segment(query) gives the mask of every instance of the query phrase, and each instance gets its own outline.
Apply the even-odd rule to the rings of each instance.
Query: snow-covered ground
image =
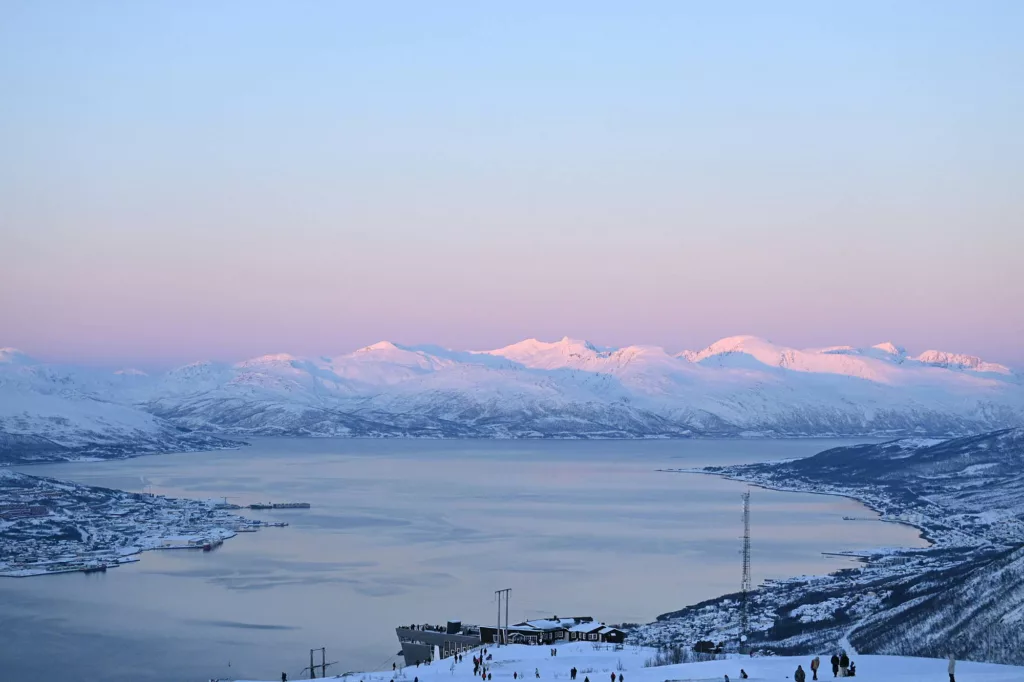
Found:
[[[621,650],[581,643],[559,645],[557,657],[550,656],[548,646],[514,645],[487,649],[494,659],[488,663],[493,682],[536,682],[537,671],[541,680],[567,682],[570,678],[569,670],[575,666],[578,671],[577,682],[610,682],[612,673],[623,676],[623,682],[710,681],[724,681],[727,674],[731,682],[740,681],[740,669],[745,670],[751,680],[791,680],[798,664],[807,672],[807,682],[813,680],[809,668],[811,657],[734,657],[724,660],[644,668],[645,662],[657,652],[653,649],[627,646]],[[856,656],[852,658],[857,667],[857,679],[867,682],[948,682],[947,660],[889,656]],[[474,682],[472,654],[467,654],[462,663],[454,664],[450,658],[428,665],[407,668],[396,675],[389,668],[382,672],[349,673],[339,677],[356,682]],[[956,678],[962,682],[1021,682],[1024,678],[1024,667],[957,661]],[[821,680],[832,679],[826,652],[821,652],[822,666],[819,676]],[[289,672],[289,680],[306,679],[306,675]]]

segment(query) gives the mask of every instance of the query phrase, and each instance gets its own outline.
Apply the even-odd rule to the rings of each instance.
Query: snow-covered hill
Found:
[[[844,643],[866,653],[936,656],[952,651],[967,658],[1024,665],[1024,473],[1024,429],[1018,428],[938,442],[916,438],[877,444],[834,448],[805,459],[710,468],[705,471],[774,488],[853,496],[882,513],[885,521],[912,523],[935,543],[925,550],[880,550],[869,557],[864,565],[827,576],[803,576],[761,585],[751,596],[752,643],[777,653],[804,653]],[[659,616],[659,622],[639,627],[633,634],[638,642],[686,641],[695,637],[736,638],[740,605],[734,594]]]
[[[67,459],[124,457],[150,453],[204,450],[235,446],[210,435],[191,432],[134,406],[126,399],[128,387],[143,379],[133,373],[104,373],[47,366],[11,349],[0,349],[0,464],[49,461]]]
[[[660,437],[740,435],[783,436],[916,435],[946,436],[1024,425],[1024,378],[1006,367],[963,355],[930,350],[914,358],[890,343],[862,349],[847,347],[801,350],[781,347],[752,336],[724,338],[703,350],[672,355],[657,347],[638,346],[610,349],[566,338],[556,342],[528,340],[491,351],[455,351],[434,346],[402,346],[385,341],[340,356],[307,358],[284,354],[266,355],[234,364],[199,362],[152,377],[133,372],[110,374],[44,366],[10,349],[0,354],[0,386],[26,371],[42,378],[42,395],[53,395],[55,384],[71,394],[143,411],[184,428],[240,434],[347,436],[488,437]],[[39,394],[40,381],[16,384],[19,398]],[[59,409],[40,406],[41,426]],[[27,420],[18,432],[40,435]]]
[[[574,667],[578,671],[577,682],[608,682],[613,674],[627,682],[706,681],[739,680],[743,669],[751,681],[792,679],[798,666],[803,666],[808,682],[811,678],[810,657],[742,657],[734,655],[720,660],[652,666],[646,664],[658,655],[657,649],[627,646],[619,651],[608,645],[569,643],[557,646],[557,656],[551,656],[547,646],[512,645],[488,648],[488,673],[492,682],[514,682],[521,679],[548,681],[570,679],[569,671]],[[916,658],[896,656],[862,656],[854,654],[852,658],[857,668],[856,678],[869,682],[946,682],[948,661],[936,658]],[[344,679],[366,682],[474,682],[472,658],[474,653],[468,653],[460,664],[449,658],[418,667],[409,667],[394,673],[391,669],[344,674]],[[1014,682],[1024,678],[1024,667],[957,661],[956,677],[973,682]],[[829,652],[821,651],[823,680],[827,678]],[[290,670],[288,679],[300,679],[301,675]]]

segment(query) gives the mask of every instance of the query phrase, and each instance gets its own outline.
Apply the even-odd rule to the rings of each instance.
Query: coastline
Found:
[[[928,550],[936,546],[937,542],[929,533],[928,528],[903,520],[886,518],[885,513],[871,501],[853,494],[782,486],[775,484],[770,484],[751,478],[746,478],[728,474],[698,469],[679,469],[656,469],[660,473],[695,474],[713,476],[726,480],[743,483],[759,489],[787,493],[797,493],[845,498],[858,503],[880,516],[875,521],[894,524],[914,529],[918,534],[919,538],[929,543]],[[909,552],[915,548],[902,548]]]
[[[878,514],[877,520],[912,528],[928,546],[918,549],[905,547],[881,548],[860,559],[859,565],[823,575],[795,576],[777,581],[764,581],[743,599],[740,593],[728,594],[660,615],[656,622],[637,627],[630,636],[633,644],[662,646],[702,640],[738,642],[745,603],[750,625],[745,631],[749,649],[767,654],[790,655],[842,649],[881,654],[927,656],[956,649],[962,656],[1013,664],[1024,662],[1024,650],[986,639],[982,633],[995,626],[972,622],[973,606],[994,580],[1011,592],[993,618],[1010,619],[1004,627],[1010,638],[1017,606],[1015,576],[1024,576],[1024,535],[1014,515],[1019,503],[1014,469],[982,486],[965,488],[960,477],[939,474],[905,473],[899,458],[885,476],[867,464],[847,471],[841,459],[809,464],[810,459],[697,468],[663,469],[659,472],[709,475],[767,490],[844,497]],[[998,495],[981,515],[976,504],[962,500],[964,490],[983,490],[985,495]],[[961,452],[978,446],[972,439],[940,451],[962,467]],[[976,637],[950,640],[943,624],[958,623]],[[1004,433],[986,437],[996,444]]]

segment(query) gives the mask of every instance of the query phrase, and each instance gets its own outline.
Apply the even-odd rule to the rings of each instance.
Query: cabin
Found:
[[[626,636],[626,632],[616,627],[606,626],[601,629],[598,633],[601,642],[619,645],[624,643]]]
[[[587,641],[600,642],[600,630],[606,627],[601,623],[596,623],[592,621],[577,624],[567,630],[569,641]]]

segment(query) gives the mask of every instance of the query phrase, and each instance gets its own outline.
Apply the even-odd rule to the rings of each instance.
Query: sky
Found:
[[[469,2],[72,2],[7,0],[0,11],[0,343],[54,361],[170,364],[203,358],[234,359],[270,352],[331,355],[382,340],[487,349],[527,338],[584,337],[600,345],[655,344],[672,351],[705,346],[723,336],[750,333],[796,347],[892,341],[914,352],[936,347],[1024,367],[1024,3],[1018,2]]]

